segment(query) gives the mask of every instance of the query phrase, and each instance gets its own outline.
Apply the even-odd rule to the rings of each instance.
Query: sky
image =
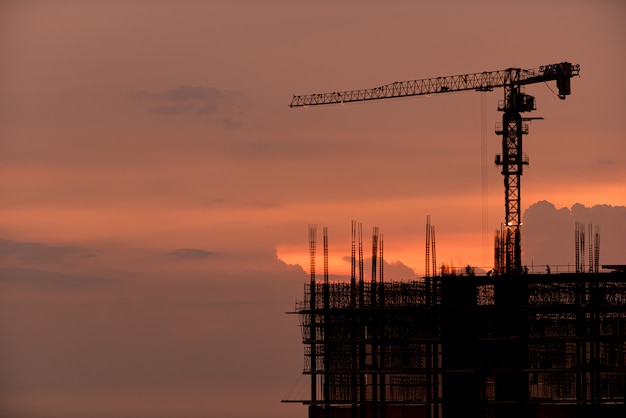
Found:
[[[333,280],[348,273],[352,219],[362,223],[366,238],[376,225],[384,236],[386,279],[411,280],[424,274],[425,219],[432,215],[439,263],[490,268],[494,233],[504,219],[504,180],[492,161],[502,147],[494,132],[502,91],[453,93],[370,103],[290,109],[291,95],[376,87],[390,82],[513,68],[531,68],[566,61],[581,65],[580,77],[572,79],[572,94],[563,101],[556,98],[554,82],[525,87],[538,104],[523,145],[531,161],[521,180],[523,262],[540,273],[547,263],[564,270],[574,263],[574,221],[593,223],[601,228],[601,264],[626,264],[626,146],[622,121],[626,103],[625,6],[622,1],[399,1],[208,0],[204,1],[2,0],[0,8],[0,339],[0,415],[8,417],[194,417],[259,418],[306,417],[306,407],[279,401],[303,397],[303,351],[297,317],[290,315],[308,277],[308,224],[329,227],[330,266]]]

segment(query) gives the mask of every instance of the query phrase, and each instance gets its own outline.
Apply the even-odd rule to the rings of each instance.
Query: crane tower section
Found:
[[[505,189],[505,213],[504,262],[500,269],[502,274],[512,274],[521,272],[521,232],[520,177],[523,171],[523,166],[528,164],[528,158],[522,151],[522,137],[529,132],[520,113],[535,111],[535,98],[522,92],[523,86],[542,82],[555,81],[558,89],[558,98],[565,99],[571,92],[569,79],[579,75],[580,65],[563,62],[531,69],[511,68],[504,70],[441,77],[390,83],[375,88],[306,95],[294,95],[289,107],[299,107],[356,102],[471,90],[480,91],[490,91],[501,86],[504,90],[504,98],[498,108],[503,114],[502,124],[497,126],[496,133],[502,136],[502,153],[496,156],[496,164],[502,167]]]

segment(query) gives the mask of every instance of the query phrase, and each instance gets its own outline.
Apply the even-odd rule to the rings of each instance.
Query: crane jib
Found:
[[[563,86],[564,95],[568,94],[569,78],[579,75],[580,66],[564,62],[557,64],[552,64],[529,70],[514,68],[503,70],[441,77],[425,79],[396,82],[373,88],[316,94],[300,95],[294,95],[289,107],[297,107],[317,105],[346,103],[364,101],[405,97],[470,90],[483,91],[490,91],[497,87],[502,87],[508,85],[525,85],[547,81],[556,80],[560,91]]]

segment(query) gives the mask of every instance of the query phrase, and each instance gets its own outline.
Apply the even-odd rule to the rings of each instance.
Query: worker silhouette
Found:
[[[549,276],[551,272],[550,267],[549,265],[546,265],[546,271]]]

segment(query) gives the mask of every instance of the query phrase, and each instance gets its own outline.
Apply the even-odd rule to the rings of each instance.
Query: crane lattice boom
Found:
[[[579,65],[573,65],[569,63],[561,63],[543,66],[529,70],[514,68],[503,70],[469,74],[396,82],[373,88],[319,94],[299,95],[294,96],[289,107],[294,107],[355,102],[373,100],[395,98],[470,90],[483,91],[489,91],[508,84],[521,85],[553,80],[563,77],[568,78],[579,74]],[[562,96],[570,93],[559,91]]]

